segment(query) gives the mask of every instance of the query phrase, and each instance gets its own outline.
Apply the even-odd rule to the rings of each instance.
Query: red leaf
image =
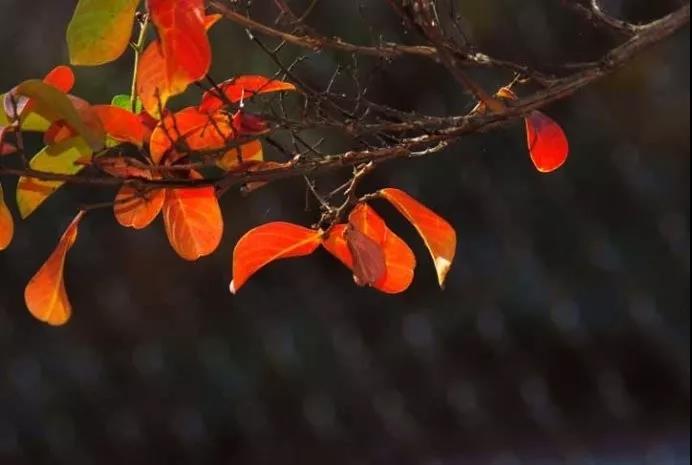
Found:
[[[314,230],[286,222],[273,222],[256,227],[243,235],[234,248],[233,257],[233,279],[230,285],[230,291],[234,294],[242,287],[253,274],[266,265],[275,260],[309,255],[320,245],[321,231]]]
[[[168,98],[183,92],[192,81],[197,80],[171,78],[168,74],[169,61],[176,62],[175,56],[168,60],[160,41],[156,40],[148,45],[140,57],[137,76],[137,94],[140,98],[144,107],[149,114],[157,118],[161,116],[159,110],[165,108]],[[220,15],[211,15],[204,18],[203,25],[206,31],[219,19]],[[189,3],[188,0],[180,3]],[[168,0],[171,4],[175,2]]]
[[[163,108],[169,96],[178,94],[184,91],[188,85],[203,78],[208,71],[211,63],[211,50],[206,31],[207,25],[213,24],[213,20],[207,21],[204,12],[204,0],[147,0],[152,21],[157,29],[159,41],[150,44],[142,55],[139,68],[140,74],[138,85],[138,93],[146,110],[154,116],[159,114],[159,104]]]
[[[49,84],[65,93],[68,93],[74,85],[75,81],[75,76],[70,66],[60,65],[51,70],[44,78],[43,81],[47,84]]]
[[[221,240],[223,232],[223,219],[214,188],[210,186],[201,188],[189,188],[167,189],[162,211],[165,228],[170,244],[181,257],[187,260],[193,261],[210,254],[217,248]],[[200,179],[200,175],[193,172],[191,178]]]
[[[356,206],[349,216],[349,226],[357,229],[381,247],[384,254],[386,273],[371,285],[375,288],[386,293],[399,293],[407,289],[412,282],[416,261],[412,252],[405,242],[389,229],[379,215],[364,202]],[[354,257],[350,250],[346,237],[347,225],[337,224],[331,228],[325,236],[322,245],[333,255],[341,261],[350,269],[354,270]]]
[[[85,212],[81,210],[70,224],[62,236],[56,248],[48,259],[30,281],[25,289],[25,302],[32,315],[38,319],[51,325],[57,326],[66,323],[70,318],[72,308],[66,292],[63,275],[65,262],[67,253],[77,239],[78,225]]]
[[[220,84],[217,89],[213,89],[204,93],[202,100],[199,107],[200,111],[211,112],[218,110],[226,104],[225,100],[219,97],[218,91],[221,90],[229,102],[235,103],[252,97],[257,94],[261,94],[282,91],[291,91],[296,90],[295,86],[290,83],[278,80],[274,80],[260,75],[244,75],[226,81]]]
[[[406,193],[398,189],[388,188],[380,190],[381,196],[386,199],[403,215],[411,222],[423,239],[433,259],[440,287],[444,287],[444,282],[454,257],[456,249],[456,232],[448,222]]]
[[[527,142],[531,157],[534,164],[538,171],[545,173],[553,171],[563,165],[567,158],[569,150],[568,145],[568,141],[564,132],[560,126],[552,119],[546,115],[538,111],[532,111],[525,119]]]

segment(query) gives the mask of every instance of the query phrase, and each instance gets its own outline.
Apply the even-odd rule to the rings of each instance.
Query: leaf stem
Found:
[[[149,16],[145,13],[136,13],[137,21],[140,27],[139,34],[136,42],[133,46],[134,52],[134,61],[130,97],[131,109],[133,113],[136,113],[137,91],[137,82],[139,61],[149,23]]]

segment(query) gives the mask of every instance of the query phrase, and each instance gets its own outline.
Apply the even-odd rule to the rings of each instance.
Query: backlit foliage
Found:
[[[492,96],[457,67],[437,23],[426,17],[434,5],[428,0],[405,2],[396,12],[430,43],[430,47],[401,47],[385,43],[378,47],[355,46],[336,38],[291,34],[256,24],[251,18],[214,1],[194,0],[79,0],[66,32],[71,65],[93,66],[111,62],[130,52],[135,55],[131,95],[109,96],[110,103],[92,103],[70,93],[76,81],[72,68],[62,65],[54,68],[42,79],[26,79],[0,96],[0,161],[14,157],[23,168],[12,171],[18,178],[15,203],[8,200],[0,185],[0,251],[11,245],[16,225],[9,207],[14,203],[22,220],[33,214],[66,183],[77,182],[114,188],[111,210],[118,224],[138,230],[151,226],[160,215],[169,244],[179,256],[190,262],[213,253],[223,241],[224,223],[219,197],[237,183],[247,194],[279,178],[301,174],[320,206],[321,218],[311,226],[272,222],[255,227],[240,238],[233,251],[231,293],[236,294],[258,271],[276,260],[307,256],[322,247],[348,269],[356,284],[390,294],[402,293],[411,285],[417,262],[409,246],[391,229],[371,205],[388,202],[411,223],[429,251],[439,286],[443,288],[457,249],[457,232],[446,220],[402,190],[392,187],[359,196],[356,192],[360,182],[379,162],[392,158],[417,156],[437,152],[462,134],[483,129],[484,118],[493,124],[515,117],[524,117],[528,154],[539,173],[553,172],[564,164],[569,153],[567,137],[559,124],[538,109],[534,100],[523,105],[513,90],[532,79],[555,93],[544,98],[546,104],[569,93],[568,82],[533,72],[504,61],[467,57],[473,64],[513,70],[512,81]],[[431,57],[448,68],[475,98],[476,107],[466,116],[451,119],[426,117],[411,121],[408,114],[367,101],[364,91],[356,96],[354,112],[363,107],[359,117],[344,108],[329,86],[319,93],[293,76],[291,67],[281,65],[276,53],[252,37],[277,63],[280,72],[273,77],[249,73],[217,83],[209,76],[213,52],[207,31],[223,17],[296,45],[314,49],[322,47],[389,58],[405,53]],[[25,288],[25,303],[33,316],[53,326],[67,323],[72,312],[63,277],[66,257],[77,239],[78,226],[92,208],[80,209],[58,242],[57,246]],[[300,128],[318,127],[339,128],[366,147],[362,150],[324,157],[297,135]],[[330,167],[353,167],[353,173],[345,184],[329,193],[318,191],[313,176]],[[168,102],[194,85],[204,89],[198,104],[175,110]],[[34,155],[23,152],[22,132],[41,132],[45,146]],[[249,111],[247,104],[272,98],[283,103],[260,115]],[[596,63],[589,74],[576,75],[574,89],[607,72]],[[269,136],[278,129],[290,132],[294,149],[286,149]],[[295,98],[301,101],[299,116],[285,115],[284,98]],[[267,143],[289,155],[282,161],[264,160]],[[396,140],[390,146],[370,147],[366,136],[379,140]],[[283,16],[293,15],[281,7]]]

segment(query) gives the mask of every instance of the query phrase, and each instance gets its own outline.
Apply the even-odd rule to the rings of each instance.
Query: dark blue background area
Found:
[[[319,216],[314,207],[305,212],[305,184],[300,178],[278,182],[247,197],[232,191],[222,199],[226,227],[221,248],[212,256],[190,264],[178,258],[168,244],[160,221],[140,233],[118,227],[110,210],[92,212],[81,224],[79,238],[68,258],[66,279],[75,314],[65,328],[49,328],[31,317],[23,303],[23,288],[50,252],[81,201],[112,198],[115,192],[66,187],[17,228],[14,244],[0,255],[0,464],[157,464],[161,463],[515,465],[592,464],[689,465],[690,360],[689,123],[689,28],[645,53],[612,76],[544,110],[566,129],[572,150],[567,165],[552,175],[537,174],[527,155],[522,124],[467,137],[439,155],[384,164],[363,183],[362,192],[388,186],[403,188],[449,220],[459,232],[458,254],[443,292],[437,288],[433,265],[413,228],[385,203],[372,204],[412,247],[418,259],[415,282],[407,292],[392,297],[354,286],[349,272],[322,250],[305,259],[277,262],[254,276],[236,297],[228,293],[233,245],[248,228],[276,219],[311,225]],[[495,56],[543,66],[594,59],[619,39],[595,29],[554,0],[467,0],[458,2],[466,33],[483,51]],[[24,79],[38,77],[67,60],[64,31],[75,2],[66,0],[0,1],[0,91]],[[373,70],[370,98],[378,102],[438,115],[460,114],[474,105],[442,69],[429,61],[405,58],[380,69],[376,62],[362,60],[362,73]],[[371,26],[390,40],[416,42],[418,38],[404,35],[384,2],[324,0],[308,19],[318,30],[368,44]],[[274,73],[273,65],[236,25],[222,22],[212,30],[216,80],[247,73]],[[100,104],[129,89],[131,55],[101,68],[78,68],[75,93]],[[602,2],[615,15],[641,22],[674,10],[682,1],[611,0]],[[323,85],[338,63],[350,64],[350,57],[323,52],[309,55],[296,71],[315,85]],[[507,80],[507,76],[477,71],[473,76],[490,89]],[[2,178],[6,198],[14,212],[14,180]],[[199,98],[196,89],[171,103],[178,108]],[[272,2],[255,2],[258,15],[271,16]],[[285,51],[285,62],[304,50]],[[338,139],[334,151],[351,142]],[[28,139],[37,151],[40,138]],[[328,177],[336,183],[346,172]]]

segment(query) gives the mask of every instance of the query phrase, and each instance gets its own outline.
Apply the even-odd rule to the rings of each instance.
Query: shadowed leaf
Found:
[[[14,225],[13,218],[5,202],[3,189],[0,183],[0,251],[5,250],[11,242],[14,234]]]
[[[390,230],[376,212],[365,203],[359,203],[349,215],[349,225],[339,224],[333,226],[325,236],[323,243],[324,248],[337,258],[346,266],[353,271],[354,267],[354,258],[349,247],[346,236],[348,227],[356,228],[370,239],[380,246],[384,254],[386,273],[371,286],[385,293],[397,293],[402,292],[408,288],[412,281],[416,262],[414,255],[406,243]]]
[[[95,150],[99,150],[103,147],[105,135],[103,131],[93,120],[89,122],[87,112],[88,104],[81,99],[71,98],[58,89],[39,80],[28,80],[15,87],[16,94],[31,98],[32,111],[39,114],[51,122],[59,120],[63,120],[79,133],[89,144]],[[75,105],[80,106],[81,115]]]
[[[344,232],[344,238],[352,257],[354,281],[361,286],[372,286],[382,278],[386,272],[386,267],[384,253],[380,245],[354,227],[348,225]]]
[[[129,185],[123,185],[118,192],[115,198],[114,211],[115,217],[119,224],[125,227],[131,227],[135,229],[142,229],[148,226],[157,217],[163,206],[166,197],[166,193],[164,189],[153,189],[145,192],[141,192]]]
[[[79,160],[91,156],[92,150],[82,138],[78,136],[44,148],[31,159],[30,166],[33,170],[58,174],[75,174],[84,168],[84,164],[76,164]],[[21,217],[26,218],[64,183],[63,181],[50,181],[27,177],[19,177],[17,189],[17,203]]]

